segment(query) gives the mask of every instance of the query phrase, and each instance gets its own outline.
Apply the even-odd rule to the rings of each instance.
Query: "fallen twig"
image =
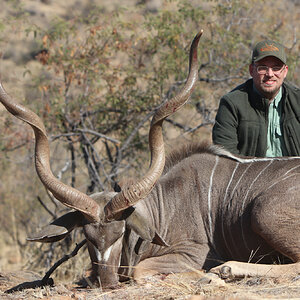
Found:
[[[40,287],[52,285],[54,284],[54,282],[52,278],[50,278],[50,276],[60,265],[76,255],[77,255],[78,251],[86,244],[86,239],[84,239],[78,244],[76,246],[73,251],[69,254],[67,254],[55,263],[46,273],[42,280],[37,280],[29,282],[24,282],[10,289],[5,291],[5,293],[12,293],[17,291],[21,291],[27,289]]]
[[[80,243],[76,245],[75,249],[69,254],[67,254],[55,263],[46,273],[41,282],[42,282],[42,285],[47,285],[47,283],[51,274],[57,269],[60,265],[76,255],[77,255],[78,251],[86,244],[86,239],[85,239],[80,242]]]

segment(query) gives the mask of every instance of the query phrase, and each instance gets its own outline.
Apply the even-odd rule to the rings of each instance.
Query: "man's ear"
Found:
[[[288,73],[288,67],[286,64],[285,69],[283,72],[285,72],[284,77],[285,79]]]
[[[253,63],[249,64],[249,72],[252,77],[253,77],[254,69],[255,67]]]
[[[40,242],[49,243],[58,241],[64,238],[75,228],[83,225],[84,217],[79,211],[73,211],[75,212],[70,212],[58,218],[38,232],[30,237],[27,238],[28,241]]]

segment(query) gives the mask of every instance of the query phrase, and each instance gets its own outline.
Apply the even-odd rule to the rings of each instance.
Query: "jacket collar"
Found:
[[[252,77],[251,79],[247,80],[245,84],[245,88],[249,96],[249,100],[250,102],[256,109],[266,111],[267,107],[268,107],[269,101],[267,98],[262,97],[255,87],[253,81]],[[287,83],[283,82],[282,89],[283,103],[285,102],[284,99],[286,99],[287,95],[287,91],[286,84]]]

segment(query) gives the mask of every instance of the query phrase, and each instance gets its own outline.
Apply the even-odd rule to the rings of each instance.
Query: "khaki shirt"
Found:
[[[282,106],[282,89],[281,87],[278,93],[269,106],[268,113],[268,119],[267,142],[267,146],[266,157],[279,157],[287,155],[285,145],[282,134],[281,126]]]

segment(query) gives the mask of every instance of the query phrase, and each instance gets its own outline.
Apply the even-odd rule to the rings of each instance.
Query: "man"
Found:
[[[284,82],[288,72],[288,67],[286,64],[286,54],[282,45],[273,41],[266,40],[258,43],[253,50],[252,57],[252,61],[249,67],[249,72],[252,78],[222,97],[216,117],[215,124],[213,128],[213,141],[233,153],[248,156],[268,157],[289,156],[300,156],[300,89]]]

